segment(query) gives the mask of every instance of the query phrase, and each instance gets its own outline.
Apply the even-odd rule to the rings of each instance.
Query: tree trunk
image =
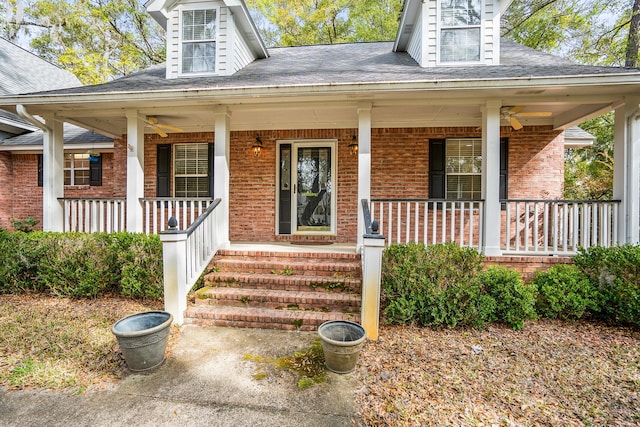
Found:
[[[628,40],[627,44],[625,66],[630,67],[636,67],[640,66],[639,60],[640,42],[640,0],[634,0]]]

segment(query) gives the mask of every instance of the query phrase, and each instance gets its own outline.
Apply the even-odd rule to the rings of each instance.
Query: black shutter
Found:
[[[429,141],[429,198],[436,199],[445,199],[445,170],[446,156],[445,144],[446,140],[442,139],[433,139]]]
[[[500,200],[506,200],[508,197],[508,138],[501,138],[500,143],[500,161],[499,192],[499,196]]]
[[[171,144],[161,144],[157,146],[157,155],[156,174],[157,180],[156,197],[170,197],[170,182],[171,160]]]
[[[38,153],[37,158],[37,184],[39,187],[43,187],[43,155]]]
[[[90,158],[89,164],[90,166],[90,186],[102,186],[102,156],[98,156],[96,157]]]
[[[214,144],[209,142],[208,147],[208,168],[209,190],[209,197],[214,198],[214,163],[215,159]]]

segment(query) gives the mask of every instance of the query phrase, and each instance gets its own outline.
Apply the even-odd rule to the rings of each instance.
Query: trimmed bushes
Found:
[[[598,315],[606,321],[640,326],[640,247],[628,245],[610,248],[595,247],[579,251],[574,261],[576,265],[558,265],[536,275],[530,284],[525,284],[516,271],[502,267],[491,267],[482,272],[483,256],[475,250],[462,248],[452,243],[427,246],[410,242],[405,245],[394,244],[384,251],[382,275],[382,302],[383,316],[388,323],[415,323],[431,326],[445,326],[468,325],[481,327],[488,322],[501,321],[516,329],[521,329],[525,321],[539,317],[569,320],[578,319],[588,315]]]
[[[73,297],[95,297],[102,294],[114,293],[141,298],[145,297],[156,298],[162,296],[163,289],[162,278],[162,245],[158,237],[129,233],[97,233],[93,234],[73,233],[55,233],[35,232],[29,233],[0,231],[0,293],[18,293],[32,290],[49,292],[55,295]]]
[[[490,320],[495,307],[494,300],[484,293],[480,284],[472,279],[481,271],[483,256],[473,249],[461,248],[451,243],[447,244],[426,246],[421,244],[410,243],[405,245],[392,245],[384,253],[382,276],[384,314],[388,322],[393,323],[416,322],[423,325],[434,326],[445,325],[451,327],[458,325],[469,325],[480,327]]]
[[[496,303],[495,315],[495,319],[505,323],[517,330],[522,329],[526,320],[533,320],[537,318],[535,307],[537,292],[536,284],[525,284],[519,274],[514,270],[499,266],[491,266],[485,271],[479,274],[476,280],[483,284],[486,291]]]
[[[538,297],[536,303],[536,310],[541,317],[552,318],[559,318],[565,320],[578,319],[582,317],[587,310],[599,311],[598,294],[596,289],[576,265],[557,265],[544,272],[538,272],[533,280],[538,289]]]

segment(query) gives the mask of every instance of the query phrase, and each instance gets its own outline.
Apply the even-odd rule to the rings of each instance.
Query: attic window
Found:
[[[200,73],[215,72],[216,60],[216,11],[213,9],[204,9],[202,10],[183,10],[181,16],[181,22],[182,26],[181,30],[182,54],[182,73]]]
[[[482,0],[440,0],[440,62],[480,62]]]

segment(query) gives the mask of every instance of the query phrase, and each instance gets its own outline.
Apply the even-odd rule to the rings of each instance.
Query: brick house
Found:
[[[418,240],[428,243],[452,240],[482,250],[488,257],[573,254],[579,246],[638,243],[639,201],[640,69],[580,65],[500,39],[500,18],[511,0],[476,0],[459,5],[446,0],[405,0],[395,41],[267,49],[242,0],[173,1],[148,0],[146,9],[166,30],[167,62],[105,84],[0,98],[0,108],[22,111],[22,117],[43,129],[43,227],[48,230],[73,230],[88,222],[102,229],[125,228],[131,231],[155,232],[165,228],[169,216],[177,216],[179,229],[188,227],[214,196],[220,202],[215,230],[221,247],[237,242],[340,243],[362,248],[369,218],[376,219],[387,242]],[[562,201],[566,130],[608,111],[615,111],[615,201]],[[113,155],[102,164],[110,170],[101,200],[79,200],[66,194],[62,168],[62,123],[72,123],[114,139]]]
[[[42,130],[11,112],[0,109],[0,228],[10,228],[11,219],[23,220],[32,217],[42,221],[42,146],[43,134]],[[69,197],[100,197],[114,181],[110,177],[109,171],[113,149],[113,140],[100,134],[69,124],[64,125],[65,195]],[[80,81],[70,72],[63,70],[4,39],[0,38],[0,96],[80,86]],[[103,159],[105,164],[105,187],[102,179]],[[101,155],[90,161],[89,152]],[[114,190],[108,189],[108,195],[112,194]]]

